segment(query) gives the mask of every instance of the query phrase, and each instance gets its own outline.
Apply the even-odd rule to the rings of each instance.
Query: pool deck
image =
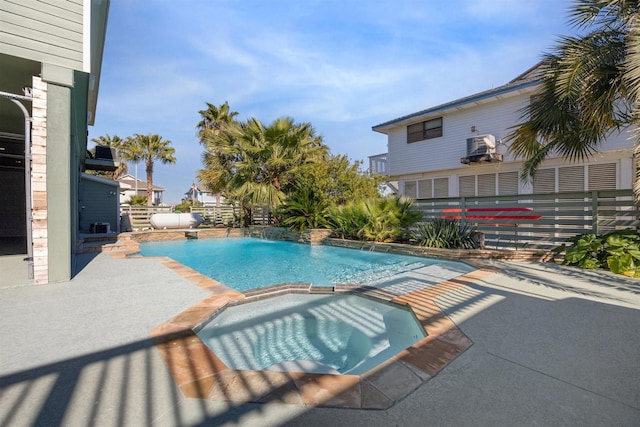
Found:
[[[486,274],[461,280],[445,292],[428,296],[473,344],[387,409],[381,410],[318,407],[312,403],[243,403],[241,399],[212,400],[186,397],[167,364],[167,357],[157,347],[158,331],[159,326],[228,290],[167,259],[126,259],[99,253],[80,255],[82,269],[72,281],[48,285],[0,287],[0,426],[119,426],[164,425],[357,426],[471,425],[512,426],[516,425],[637,426],[640,422],[640,280],[532,262],[489,261]],[[233,389],[250,397],[261,395],[260,384],[240,375],[233,383]],[[393,375],[382,379],[382,384],[406,387],[407,380]],[[200,368],[194,357],[181,360],[184,371],[195,372]]]

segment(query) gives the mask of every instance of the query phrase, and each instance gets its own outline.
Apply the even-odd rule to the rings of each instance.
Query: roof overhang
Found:
[[[443,104],[389,121],[372,127],[373,131],[386,134],[392,129],[400,126],[404,126],[447,114],[448,113],[466,110],[472,108],[498,100],[504,99],[523,94],[534,92],[540,83],[539,79],[530,81],[511,83],[489,90]]]
[[[81,173],[81,178],[87,180],[100,183],[105,185],[109,185],[115,187],[119,187],[120,183],[117,181],[85,173]]]
[[[98,159],[86,158],[84,163],[85,169],[93,170],[98,171],[104,171],[111,172],[116,170],[122,164],[118,161],[116,161],[105,159]]]
[[[84,25],[85,29],[84,38],[84,60],[83,71],[89,73],[89,85],[87,109],[88,118],[88,124],[93,125],[95,121],[95,117],[102,63],[108,18],[110,0],[85,0],[84,7]]]

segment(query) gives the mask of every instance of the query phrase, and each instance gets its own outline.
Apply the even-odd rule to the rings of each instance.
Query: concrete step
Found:
[[[101,238],[97,236],[86,237],[78,241],[77,252],[82,253],[112,252],[116,251],[137,252],[139,249],[137,242],[129,236],[117,235],[113,236],[101,236]]]

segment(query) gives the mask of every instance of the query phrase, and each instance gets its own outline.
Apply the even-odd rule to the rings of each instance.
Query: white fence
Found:
[[[190,212],[199,214],[204,218],[203,226],[218,227],[239,227],[241,223],[241,213],[239,208],[234,206],[225,205],[223,206],[205,206],[191,207]],[[122,217],[126,216],[130,224],[132,230],[144,230],[152,228],[150,221],[151,216],[156,213],[170,213],[174,211],[172,206],[161,207],[133,206],[121,206],[120,212]],[[273,223],[270,211],[265,207],[254,207],[252,210],[252,224],[257,225],[269,225]],[[121,227],[122,231],[126,231],[126,227]]]

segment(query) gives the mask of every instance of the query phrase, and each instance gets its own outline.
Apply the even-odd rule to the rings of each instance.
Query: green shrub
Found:
[[[457,219],[435,218],[427,222],[416,226],[410,233],[410,241],[416,245],[434,248],[457,249],[471,249],[476,248],[477,243],[474,237],[475,227],[469,226],[469,224],[462,225]]]
[[[191,207],[203,206],[202,205],[202,203],[198,201],[194,201],[196,202],[185,202],[178,204],[174,206],[174,212],[179,213],[187,213],[191,212]]]
[[[327,206],[325,202],[314,194],[313,190],[306,187],[295,193],[285,200],[283,204],[278,210],[276,214],[281,224],[297,231],[301,232],[311,228],[326,228],[328,224],[327,217]]]
[[[363,231],[369,220],[363,205],[363,201],[358,203],[351,203],[347,205],[329,208],[328,217],[329,226],[337,236],[347,239],[358,240],[365,240]]]
[[[569,240],[574,244],[568,248],[564,244],[554,250],[557,254],[565,253],[563,264],[590,269],[604,268],[614,273],[632,277],[640,277],[640,235],[636,230],[629,229],[617,231],[598,236],[591,234],[579,235]]]
[[[146,206],[147,204],[147,197],[145,196],[138,195],[134,195],[132,196],[131,196],[128,203],[132,206]]]
[[[350,203],[346,205],[329,209],[329,225],[338,236],[349,239],[382,242],[392,242],[399,241],[405,238],[407,228],[422,218],[422,213],[412,209],[412,200],[407,198],[390,196],[391,197],[368,199],[363,201]]]

